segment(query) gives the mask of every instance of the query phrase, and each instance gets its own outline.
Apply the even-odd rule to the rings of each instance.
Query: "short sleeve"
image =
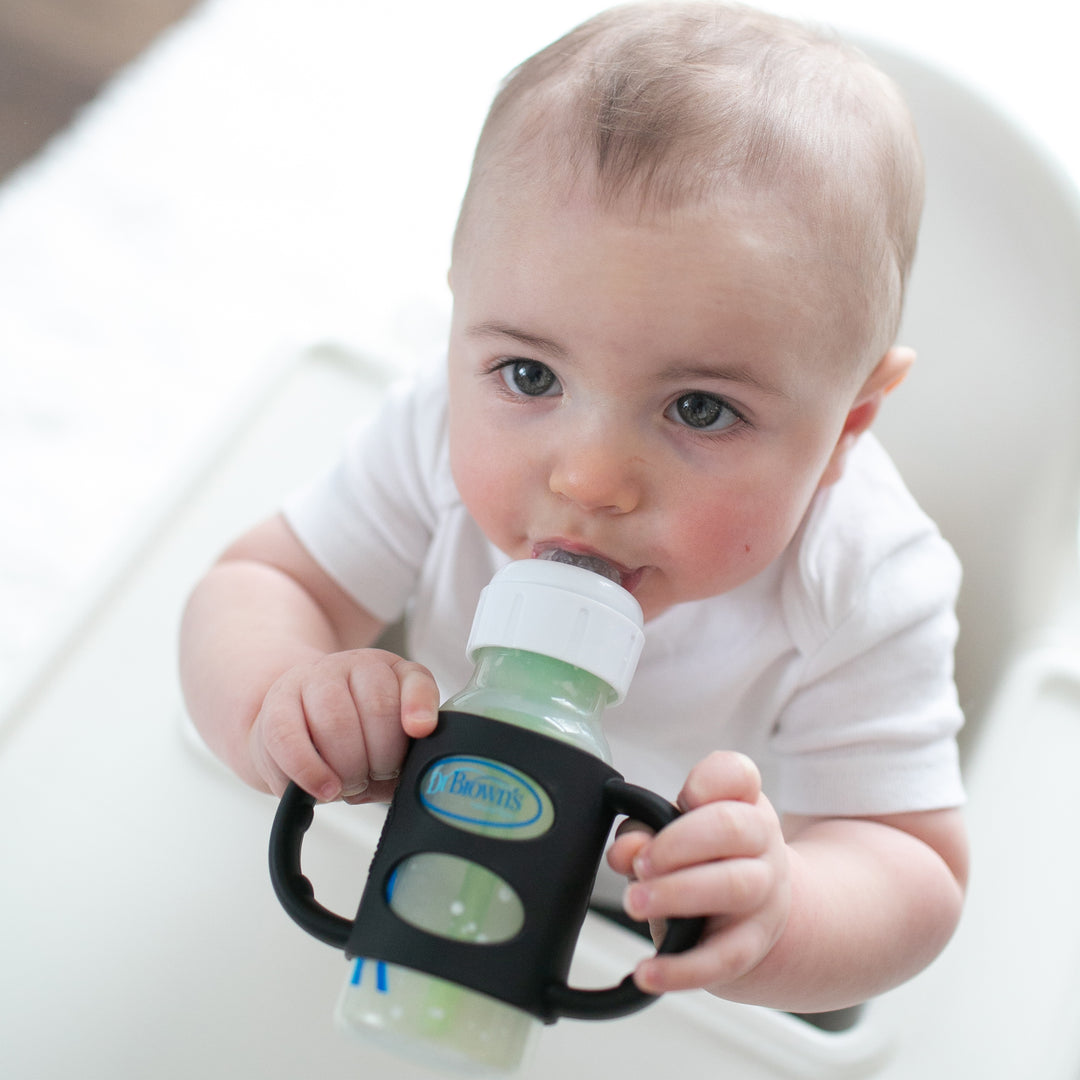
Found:
[[[954,552],[899,482],[877,462],[878,478],[872,510],[857,498],[858,482],[834,496],[826,528],[812,520],[783,592],[791,631],[802,652],[800,679],[779,717],[770,745],[777,764],[780,803],[786,812],[817,815],[872,815],[944,808],[964,802],[956,739],[963,720],[954,683],[955,605],[961,574]]]
[[[400,616],[416,584],[442,504],[454,497],[446,454],[446,394],[444,377],[392,388],[375,418],[352,433],[342,457],[330,470],[287,498],[282,513],[298,538],[323,569],[359,603],[379,619],[389,622]]]

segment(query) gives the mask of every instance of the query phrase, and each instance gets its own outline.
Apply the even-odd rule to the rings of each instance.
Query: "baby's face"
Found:
[[[649,619],[677,603],[723,593],[750,579],[778,556],[794,535],[832,455],[859,382],[853,361],[838,360],[820,314],[829,300],[809,262],[798,257],[798,237],[777,216],[733,206],[725,213],[693,211],[642,223],[579,203],[544,203],[516,194],[486,214],[478,207],[452,274],[455,302],[450,347],[450,453],[455,480],[466,505],[490,540],[513,559],[534,557],[552,546],[602,557],[615,565]]]

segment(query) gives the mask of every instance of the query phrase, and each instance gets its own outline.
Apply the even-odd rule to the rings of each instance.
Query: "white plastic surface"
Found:
[[[1026,136],[966,89],[913,59],[878,48],[875,57],[900,82],[915,114],[927,162],[926,211],[899,340],[918,351],[913,371],[886,403],[874,426],[913,491],[960,554],[965,574],[959,608],[958,685],[974,731],[1010,658],[1040,633],[1075,592],[1077,579],[1077,520],[1080,509],[1080,426],[1075,419],[1080,396],[1080,206],[1076,189],[1035,149]]]

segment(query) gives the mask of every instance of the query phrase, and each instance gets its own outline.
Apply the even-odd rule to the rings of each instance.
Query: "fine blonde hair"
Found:
[[[743,6],[711,2],[631,3],[602,12],[522,63],[502,82],[480,136],[454,242],[457,249],[477,193],[491,177],[550,171],[550,182],[589,183],[601,207],[634,201],[642,214],[699,205],[721,195],[780,197],[792,206],[811,234],[820,237],[824,261],[836,264],[835,287],[844,289],[849,319],[860,323],[858,351],[877,360],[891,342],[899,323],[904,289],[914,255],[923,196],[922,159],[911,119],[896,87],[862,52],[830,33]]]

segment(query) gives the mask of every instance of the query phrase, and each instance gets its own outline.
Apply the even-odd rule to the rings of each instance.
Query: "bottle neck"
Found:
[[[602,711],[614,696],[613,690],[601,679],[568,663],[530,651],[490,646],[477,651],[475,669],[468,685],[446,702],[444,707],[467,711],[524,727],[571,743],[608,761],[611,757],[601,726]]]

